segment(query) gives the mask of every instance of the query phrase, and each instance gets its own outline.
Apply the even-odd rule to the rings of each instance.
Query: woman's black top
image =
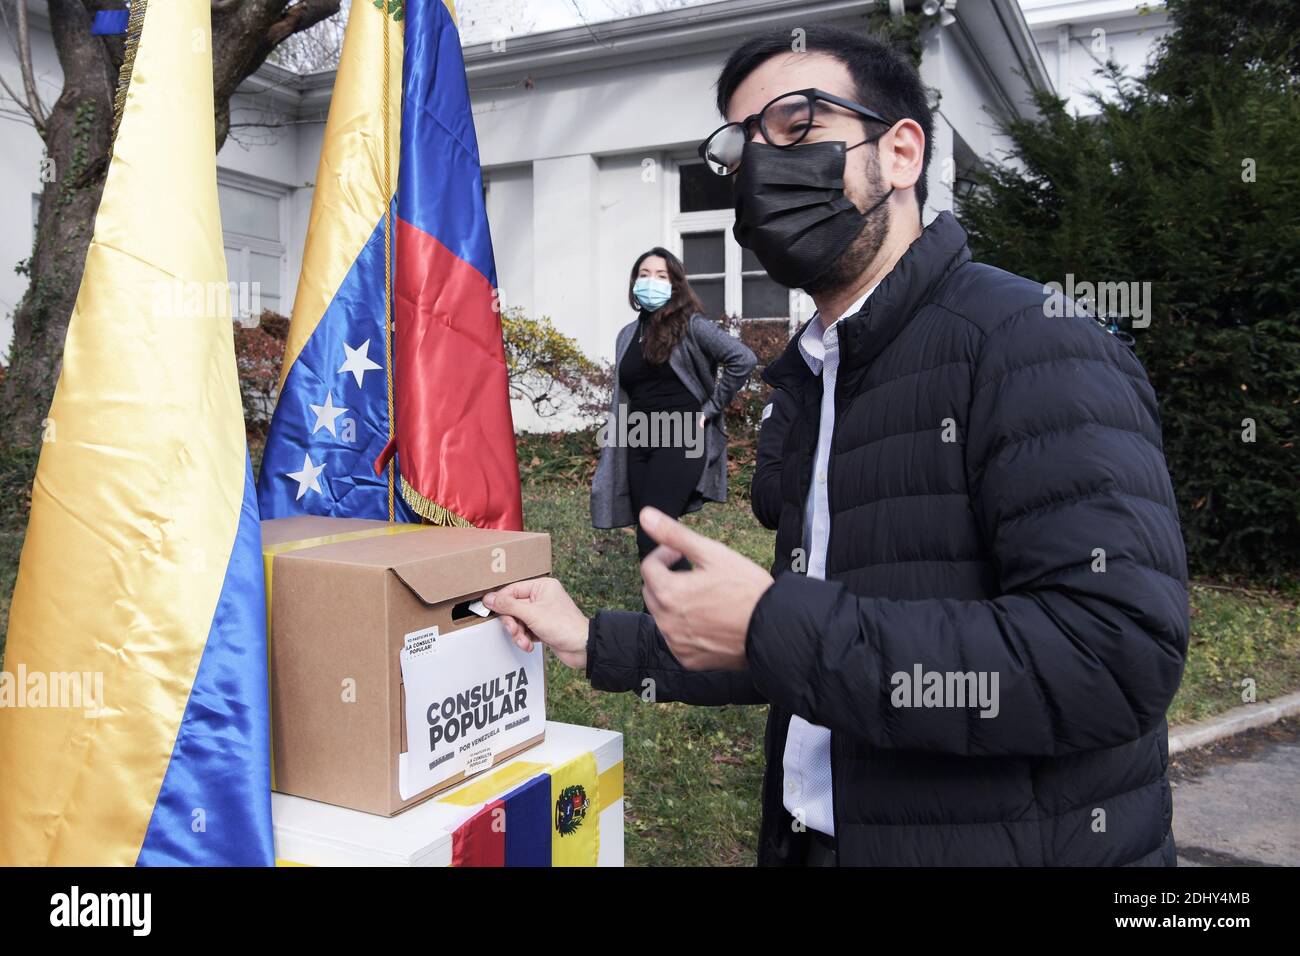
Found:
[[[642,347],[642,339],[649,322],[648,314],[642,311],[638,331],[629,345],[619,365],[619,382],[628,394],[630,411],[699,411],[701,404],[686,387],[668,362],[653,364],[646,360]]]

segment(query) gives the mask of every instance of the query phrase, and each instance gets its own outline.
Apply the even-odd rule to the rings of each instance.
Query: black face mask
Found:
[[[789,288],[806,288],[831,268],[862,230],[868,217],[890,197],[892,187],[864,214],[845,196],[843,179],[847,150],[843,141],[820,142],[782,148],[750,140],[746,143],[734,187],[736,219],[732,234],[742,247],[752,250],[771,278]],[[878,135],[848,149],[876,141]]]

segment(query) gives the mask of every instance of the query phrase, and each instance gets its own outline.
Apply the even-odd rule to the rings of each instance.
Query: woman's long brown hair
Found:
[[[651,314],[642,344],[643,354],[647,362],[657,365],[667,361],[672,350],[683,336],[693,314],[704,312],[704,307],[690,286],[682,263],[673,253],[661,247],[654,247],[639,256],[632,267],[627,298],[632,308],[639,311],[643,308],[632,293],[642,263],[649,257],[658,256],[664,258],[673,291],[671,299],[658,310]]]

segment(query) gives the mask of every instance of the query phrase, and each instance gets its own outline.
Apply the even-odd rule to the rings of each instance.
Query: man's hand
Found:
[[[516,645],[525,651],[531,651],[536,642],[550,646],[561,662],[570,667],[585,668],[589,621],[581,612],[558,581],[552,578],[540,578],[513,583],[497,591],[484,595],[483,602],[490,609],[497,612]]]
[[[642,561],[643,597],[672,654],[688,670],[729,669],[746,669],[745,646],[749,620],[760,597],[773,584],[772,576],[753,562],[720,543],[692,531],[654,508],[643,508],[639,517],[640,527],[660,545]],[[684,556],[693,564],[693,570],[674,572],[669,567]]]

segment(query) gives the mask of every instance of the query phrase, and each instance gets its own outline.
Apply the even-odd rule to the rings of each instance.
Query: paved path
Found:
[[[1180,866],[1300,866],[1300,718],[1292,717],[1268,727],[1256,729],[1171,758],[1170,774],[1174,798],[1174,830]]]

